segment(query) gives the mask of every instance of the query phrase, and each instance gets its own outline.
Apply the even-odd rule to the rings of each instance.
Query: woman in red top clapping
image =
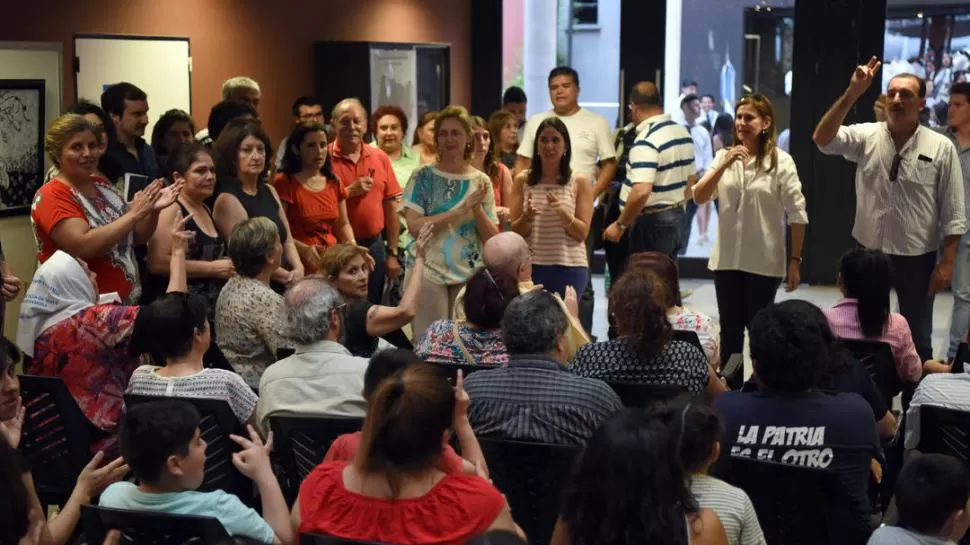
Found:
[[[348,195],[346,187],[333,175],[330,156],[327,149],[327,137],[323,126],[319,124],[298,124],[288,137],[280,171],[273,180],[273,185],[278,194],[286,215],[301,260],[307,273],[315,272],[319,266],[320,257],[326,249],[338,243],[356,244],[353,231],[350,225],[345,201]]]

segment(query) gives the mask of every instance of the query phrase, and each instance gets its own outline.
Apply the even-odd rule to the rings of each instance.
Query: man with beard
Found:
[[[926,103],[926,83],[918,76],[907,73],[896,74],[889,82],[887,92],[887,121],[880,123],[842,124],[849,111],[869,87],[882,64],[875,56],[866,64],[856,68],[845,91],[823,117],[814,131],[813,140],[824,154],[841,156],[857,164],[855,183],[857,199],[853,236],[861,246],[881,250],[892,258],[895,288],[899,303],[899,311],[909,322],[918,353],[924,362],[932,357],[931,335],[934,296],[950,285],[954,262],[960,240],[966,229],[963,180],[956,148],[947,137],[920,125],[919,116]],[[941,237],[944,241],[942,256],[936,259]]]

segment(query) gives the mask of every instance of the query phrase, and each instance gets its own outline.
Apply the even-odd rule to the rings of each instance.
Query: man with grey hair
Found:
[[[224,82],[221,90],[222,102],[236,103],[250,107],[258,118],[258,110],[261,99],[261,89],[258,83],[254,79],[244,76],[237,76],[228,79]],[[195,134],[195,141],[210,146],[215,137],[211,135],[208,128],[203,128]]]
[[[333,174],[343,182],[348,192],[346,203],[347,213],[357,244],[367,248],[376,265],[369,278],[368,301],[379,305],[382,299],[385,278],[394,279],[401,273],[401,266],[398,254],[398,239],[400,232],[400,220],[397,213],[397,203],[402,191],[387,154],[377,147],[363,142],[367,129],[368,115],[362,103],[356,98],[342,99],[332,110],[331,120],[334,139],[327,146],[331,157]]]
[[[368,359],[354,357],[340,342],[344,321],[343,310],[345,305],[337,289],[322,277],[310,276],[298,282],[285,293],[284,333],[296,346],[295,353],[268,367],[260,380],[257,413],[258,422],[262,430],[269,430],[269,417],[280,414],[308,416],[363,417],[366,411],[366,405],[361,393],[363,389],[363,377],[368,364]]]
[[[527,242],[520,234],[510,231],[506,231],[493,236],[484,244],[483,255],[485,266],[492,272],[509,276],[516,279],[520,295],[541,288],[532,282],[532,270],[531,253]],[[591,341],[579,320],[578,302],[574,290],[567,289],[566,302],[557,294],[553,294],[570,323],[566,335],[566,358],[570,360],[580,347]],[[464,310],[465,287],[457,294],[453,309],[454,320],[464,320],[466,316]]]
[[[471,400],[469,419],[478,437],[582,446],[599,425],[622,407],[619,397],[607,384],[599,380],[575,376],[564,369],[567,363],[565,335],[570,323],[554,296],[544,290],[534,290],[519,296],[509,303],[502,320],[503,338],[510,357],[508,367],[478,371],[468,376],[463,384]]]

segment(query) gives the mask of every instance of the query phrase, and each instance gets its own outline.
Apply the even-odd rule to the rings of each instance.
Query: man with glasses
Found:
[[[292,113],[295,125],[302,124],[316,124],[325,125],[325,120],[322,104],[320,100],[313,96],[301,96],[295,100],[292,106]],[[285,136],[277,149],[275,160],[276,170],[282,169],[282,162],[289,136]]]
[[[949,286],[958,245],[966,229],[966,222],[962,172],[955,147],[947,137],[920,125],[919,114],[925,105],[926,84],[920,77],[907,73],[898,74],[890,80],[887,91],[887,118],[885,122],[842,125],[846,115],[871,84],[882,63],[875,56],[866,64],[856,68],[845,91],[823,117],[814,131],[813,139],[822,153],[841,156],[858,164],[855,179],[857,202],[852,235],[861,246],[882,250],[892,258],[899,310],[909,323],[918,352],[924,362],[932,357],[932,311],[935,294]],[[945,239],[942,255],[937,259],[940,238]]]

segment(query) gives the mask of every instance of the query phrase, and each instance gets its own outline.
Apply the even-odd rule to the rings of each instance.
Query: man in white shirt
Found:
[[[659,91],[652,82],[640,82],[634,86],[630,94],[631,117],[637,125],[637,137],[630,151],[626,179],[620,191],[620,217],[609,226],[604,233],[606,240],[618,242],[629,228],[630,254],[647,251],[658,251],[676,260],[682,241],[681,229],[686,201],[696,180],[695,154],[693,140],[685,127],[672,120],[670,115],[663,112]]]
[[[517,154],[515,175],[530,167],[533,158],[536,133],[539,123],[552,116],[558,116],[568,129],[571,152],[570,168],[573,172],[585,174],[596,181],[594,189],[594,202],[608,190],[616,168],[615,153],[611,131],[605,118],[579,106],[578,99],[580,90],[579,77],[575,70],[567,66],[558,66],[549,73],[548,82],[552,110],[534,115],[527,121]],[[587,331],[591,330],[594,298],[590,275],[580,302],[580,319]],[[594,221],[586,243],[588,263],[592,263],[592,253],[601,236]],[[597,173],[597,159],[600,167]]]
[[[696,175],[698,181],[710,167],[713,160],[712,141],[710,132],[700,124],[703,115],[699,97],[693,94],[685,96],[680,105],[685,119],[685,128],[689,131],[694,147]],[[699,207],[692,199],[688,199],[682,225],[682,245],[678,254],[685,255],[691,234],[693,220]],[[707,233],[701,233],[702,238]]]
[[[965,234],[959,246],[953,271],[952,288],[954,303],[951,318],[951,325],[946,359],[952,361],[956,354],[958,346],[970,328],[970,234]],[[963,175],[965,207],[970,205],[970,82],[954,83],[948,93],[949,101],[948,120],[949,128],[944,132],[952,141],[957,149]]]
[[[716,101],[714,96],[709,94],[705,94],[700,97],[701,119],[700,124],[710,132],[712,132],[714,125],[719,114],[716,110]]]
[[[950,285],[955,256],[960,239],[966,230],[966,220],[962,173],[955,147],[947,137],[919,125],[919,115],[925,104],[926,84],[919,76],[906,73],[897,74],[889,82],[887,93],[887,121],[882,123],[865,123],[843,126],[844,117],[870,86],[882,63],[873,56],[868,63],[857,67],[845,92],[825,114],[813,133],[813,139],[822,153],[842,156],[857,164],[855,183],[857,200],[853,236],[862,246],[881,250],[892,257],[895,287],[901,313],[909,323],[918,352],[923,362],[932,358],[932,311],[935,294]],[[942,256],[936,261],[941,237],[945,241]]]
[[[259,426],[264,430],[269,430],[269,417],[275,414],[309,416],[362,417],[366,414],[366,403],[362,396],[364,374],[368,364],[368,359],[355,357],[339,342],[344,322],[343,310],[345,305],[337,290],[321,277],[308,277],[301,280],[288,290],[285,296],[284,332],[296,345],[295,353],[268,367],[260,380],[257,413]]]

